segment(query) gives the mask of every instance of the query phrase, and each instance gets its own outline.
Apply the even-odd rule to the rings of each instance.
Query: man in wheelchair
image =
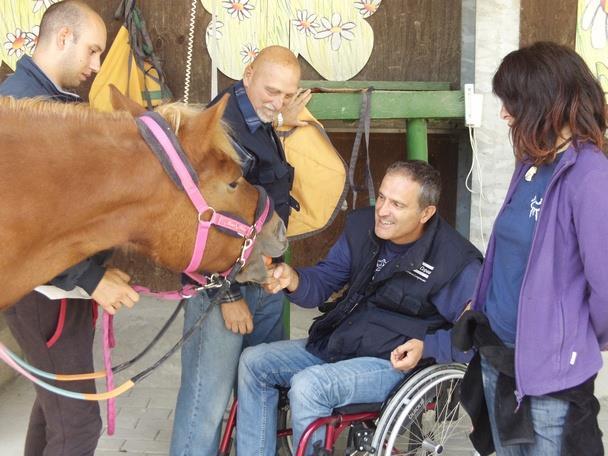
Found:
[[[317,307],[346,285],[347,289],[331,310],[317,318],[310,328],[308,339],[275,342],[246,349],[241,356],[238,379],[237,446],[239,455],[275,455],[278,387],[289,388],[294,449],[307,426],[319,417],[332,415],[332,409],[349,404],[382,402],[397,383],[424,358],[430,358],[439,363],[468,361],[469,355],[452,349],[450,334],[452,324],[462,313],[473,292],[482,257],[478,250],[444,221],[436,212],[440,193],[439,172],[423,161],[395,162],[389,167],[381,184],[376,206],[355,211],[348,216],[345,230],[324,259],[315,266],[296,270],[286,264],[270,265],[266,288],[272,293],[286,288],[290,300],[304,307]],[[320,429],[312,438],[313,442],[324,439]]]

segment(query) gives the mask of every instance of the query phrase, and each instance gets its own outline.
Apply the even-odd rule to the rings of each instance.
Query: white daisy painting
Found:
[[[207,25],[206,47],[221,72],[234,79],[240,79],[245,65],[251,62],[260,50],[269,45],[281,45],[287,47],[311,64],[321,76],[329,80],[349,80],[364,67],[372,52],[374,37],[373,31],[367,19],[381,11],[381,0],[200,0],[206,11],[215,17],[216,26]]]

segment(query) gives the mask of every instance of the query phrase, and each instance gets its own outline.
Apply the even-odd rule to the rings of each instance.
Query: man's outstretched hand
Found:
[[[267,292],[274,294],[286,288],[290,293],[296,290],[299,284],[299,277],[296,271],[290,266],[285,263],[273,264],[271,259],[267,257],[263,257],[267,272],[266,282],[265,280],[264,287]]]

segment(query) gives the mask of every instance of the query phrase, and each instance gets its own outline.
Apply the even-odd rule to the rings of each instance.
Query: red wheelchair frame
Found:
[[[377,408],[377,411],[352,413],[348,413],[349,405],[340,409],[336,409],[331,416],[319,418],[309,425],[305,431],[298,447],[294,456],[305,456],[305,451],[309,445],[309,441],[315,431],[324,426],[326,427],[326,434],[323,448],[330,455],[333,451],[336,443],[342,432],[356,422],[362,422],[375,420],[380,415],[381,404],[365,404],[372,408]],[[229,456],[233,440],[233,435],[236,424],[236,420],[237,400],[235,399],[230,411],[225,431],[220,443],[219,456]],[[293,431],[289,428],[277,430],[277,439],[291,436]]]
[[[395,387],[384,403],[364,404],[351,404],[334,409],[332,416],[319,418],[308,426],[294,454],[298,456],[305,456],[312,434],[325,426],[326,436],[322,447],[315,444],[314,453],[321,456],[333,454],[336,442],[345,429],[350,429],[346,450],[353,452],[361,451],[391,455],[395,450],[409,454],[417,454],[420,449],[430,455],[448,454],[456,446],[461,450],[463,445],[471,446],[467,435],[470,431],[470,424],[462,420],[467,417],[465,412],[459,413],[459,386],[467,367],[458,363],[440,365],[423,363]],[[229,456],[232,444],[236,418],[237,400],[232,406],[218,453],[221,456]],[[279,412],[279,426],[287,421],[287,407],[286,390],[280,387]],[[285,449],[286,438],[293,434],[290,428],[279,429],[277,434],[278,452]]]

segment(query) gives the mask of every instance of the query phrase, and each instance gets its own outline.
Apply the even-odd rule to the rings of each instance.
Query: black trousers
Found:
[[[9,328],[22,349],[29,363],[38,368],[48,372],[67,374],[93,372],[93,362],[92,349],[94,334],[92,318],[91,300],[68,300],[62,334],[51,347],[47,347],[47,341],[52,338],[57,327],[60,305],[60,301],[50,300],[36,292],[31,292],[11,308],[4,312]],[[24,456],[93,456],[102,427],[98,402],[73,399],[57,395],[36,386],[36,398],[32,408],[25,445]],[[95,384],[93,380],[72,382],[48,382],[65,389],[80,392],[95,393]]]

